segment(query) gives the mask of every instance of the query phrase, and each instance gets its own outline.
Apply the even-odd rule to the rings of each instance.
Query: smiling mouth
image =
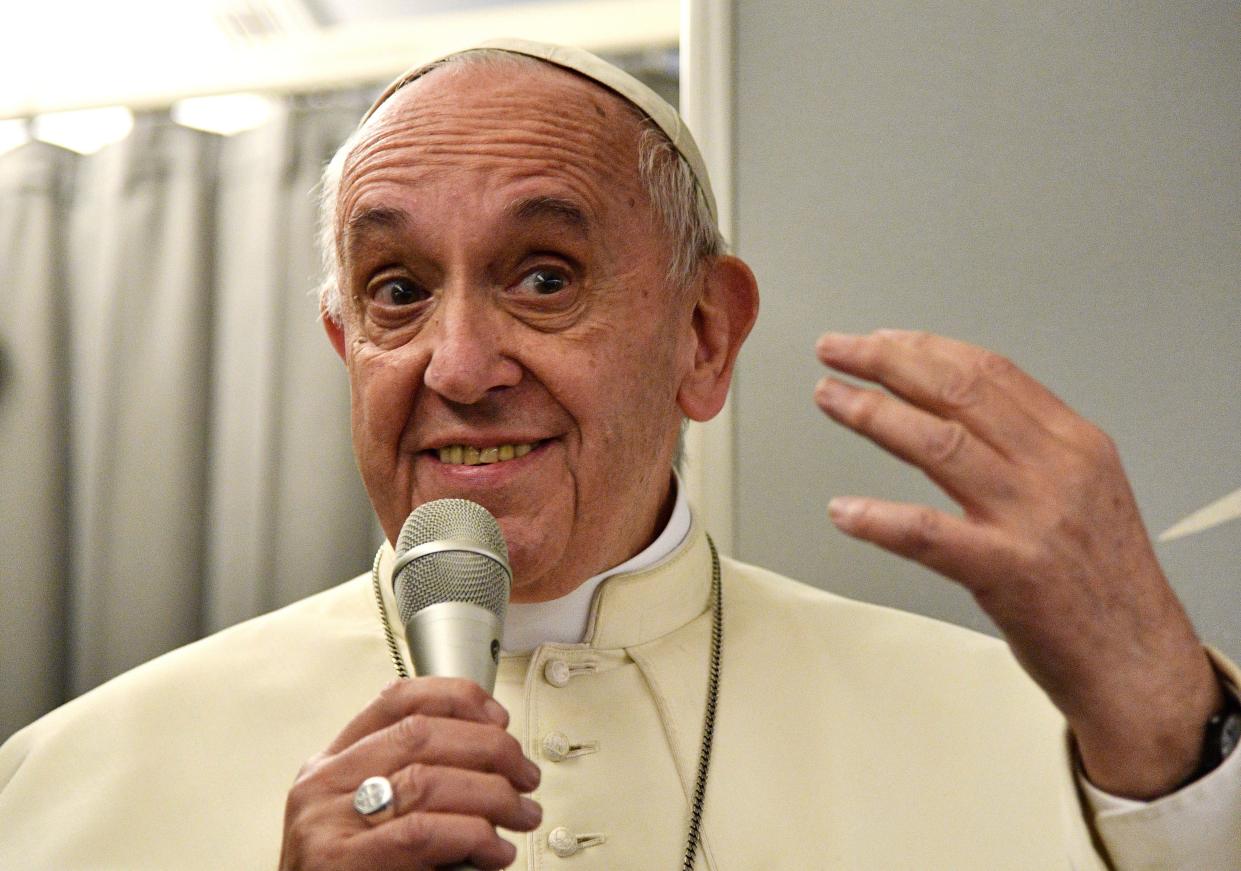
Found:
[[[472,466],[476,465],[493,464],[523,457],[538,446],[539,442],[518,444],[509,444],[480,448],[462,445],[451,445],[438,448],[438,458],[441,463]]]

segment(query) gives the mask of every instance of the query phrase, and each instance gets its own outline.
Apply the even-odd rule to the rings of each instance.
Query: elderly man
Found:
[[[937,337],[888,332],[862,337],[825,335],[816,350],[828,367],[887,387],[890,394],[824,378],[814,395],[826,414],[924,470],[963,506],[963,517],[869,499],[834,499],[830,516],[841,529],[935,568],[968,588],[1003,631],[1032,684],[1002,644],[950,626],[843,600],[718,556],[672,474],[682,419],[708,420],[723,404],[737,354],[758,312],[754,278],[743,262],[723,254],[702,159],[672,110],[626,75],[577,50],[509,42],[419,68],[392,85],[329,167],[324,186],[328,259],[324,327],[350,374],[356,459],[389,543],[413,507],[447,495],[476,500],[499,518],[515,577],[495,698],[468,682],[423,677],[389,682],[407,658],[389,584],[394,553],[385,544],[370,575],[162,658],[57,711],[13,739],[0,756],[0,865],[27,868],[133,867],[431,868],[469,860],[479,868],[717,868],[1218,868],[1241,867],[1241,765],[1229,751],[1237,671],[1205,652],[1159,569],[1109,440],[999,356]],[[360,783],[379,777],[378,810],[353,802]]]

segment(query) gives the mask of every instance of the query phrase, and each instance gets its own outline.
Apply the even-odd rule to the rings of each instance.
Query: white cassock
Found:
[[[725,558],[722,564],[724,643],[718,714],[698,867],[726,871],[765,869],[979,869],[1098,869],[1108,867],[1098,850],[1110,850],[1116,868],[1241,869],[1241,753],[1204,779],[1157,803],[1083,803],[1062,718],[997,640],[925,618],[850,601]],[[302,762],[321,749],[394,677],[368,575],[159,658],[56,710],[12,738],[0,751],[0,869],[271,869],[278,863],[285,794]],[[495,696],[511,712],[511,731],[544,773],[535,797],[545,809],[536,832],[515,836],[521,869],[672,869],[680,866],[702,732],[709,648],[711,559],[706,539],[681,500],[674,515],[689,531],[661,541],[593,589],[581,643],[550,642],[502,657]],[[1241,676],[1229,663],[1216,661],[1234,685]],[[385,546],[380,573],[387,578],[393,555]],[[388,589],[385,607],[395,623],[396,607]]]

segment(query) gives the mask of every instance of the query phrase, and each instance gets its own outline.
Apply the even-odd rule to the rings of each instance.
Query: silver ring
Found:
[[[356,790],[353,797],[353,806],[356,812],[370,821],[375,821],[392,815],[384,812],[391,810],[393,806],[394,794],[392,785],[388,778],[381,776],[375,776],[366,779]]]

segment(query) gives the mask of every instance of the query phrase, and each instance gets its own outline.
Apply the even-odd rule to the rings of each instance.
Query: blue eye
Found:
[[[564,289],[568,283],[567,278],[560,272],[549,269],[537,269],[529,274],[523,282],[532,288],[537,295],[551,295]]]
[[[386,279],[377,285],[374,294],[374,299],[382,304],[401,306],[410,305],[428,298],[429,294],[410,280],[402,278]]]

